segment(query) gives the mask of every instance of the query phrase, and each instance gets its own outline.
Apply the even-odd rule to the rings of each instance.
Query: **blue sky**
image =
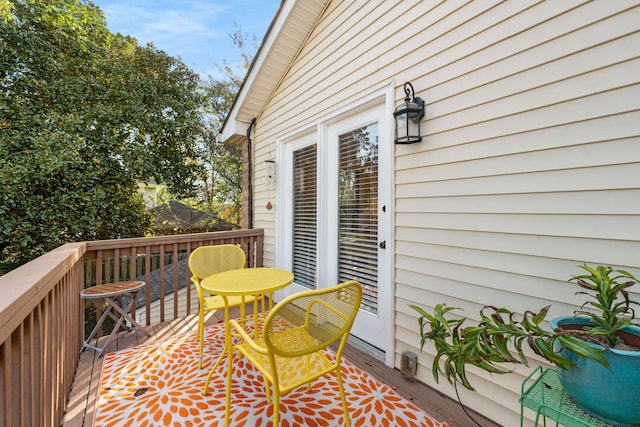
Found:
[[[240,62],[240,54],[229,36],[238,28],[251,37],[255,35],[260,44],[280,4],[280,0],[92,0],[104,13],[110,30],[135,37],[142,46],[151,41],[156,47],[172,56],[180,56],[186,65],[203,76],[210,75],[220,77],[215,64],[222,64],[226,59],[232,66]]]

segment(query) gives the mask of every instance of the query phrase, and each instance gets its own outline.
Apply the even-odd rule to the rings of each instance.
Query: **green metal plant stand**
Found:
[[[528,376],[523,380],[521,396],[519,400],[521,405],[520,420],[521,427],[523,427],[524,419],[524,406],[536,412],[535,427],[539,425],[541,415],[543,424],[547,426],[547,419],[555,421],[555,426],[562,425],[569,427],[611,427],[611,425],[590,415],[575,405],[573,401],[563,389],[555,369],[538,367]],[[533,382],[529,387],[525,389],[532,380]]]

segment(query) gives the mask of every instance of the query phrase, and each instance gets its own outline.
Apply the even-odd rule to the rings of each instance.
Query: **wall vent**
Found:
[[[417,355],[413,353],[408,351],[404,351],[401,355],[401,372],[405,377],[412,378],[415,376],[417,369]]]

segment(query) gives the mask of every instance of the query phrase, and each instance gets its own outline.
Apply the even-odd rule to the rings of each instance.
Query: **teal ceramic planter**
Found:
[[[615,426],[624,427],[635,427],[640,426],[640,352],[611,349],[603,353],[613,369],[609,370],[593,360],[580,357],[567,349],[561,348],[562,355],[574,361],[577,365],[566,370],[558,369],[558,375],[563,386],[578,406],[609,423]],[[589,318],[566,316],[552,319],[550,323],[553,329],[569,325],[592,325]],[[640,329],[633,327],[623,330],[640,339]],[[603,348],[594,344],[594,348]]]

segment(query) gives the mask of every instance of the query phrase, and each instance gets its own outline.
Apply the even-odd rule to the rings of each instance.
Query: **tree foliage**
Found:
[[[202,83],[202,89],[205,94],[206,101],[205,108],[206,115],[202,138],[200,155],[204,168],[202,183],[201,201],[209,212],[239,226],[241,225],[242,179],[242,147],[226,144],[220,141],[218,137],[226,118],[230,112],[236,95],[243,81],[243,74],[250,66],[257,41],[255,36],[251,39],[237,27],[235,32],[229,35],[240,52],[241,59],[239,64],[232,64],[225,60],[222,65],[217,65],[222,78],[216,78],[210,77]]]
[[[0,0],[0,218],[0,270],[13,268],[66,242],[140,236],[148,231],[152,220],[136,190],[136,181],[154,180],[167,184],[174,194],[185,196],[193,194],[195,180],[200,176],[201,170],[197,163],[197,141],[202,131],[202,92],[198,90],[199,78],[180,61],[155,48],[152,44],[143,47],[133,38],[109,32],[103,15],[99,8],[83,0]]]

